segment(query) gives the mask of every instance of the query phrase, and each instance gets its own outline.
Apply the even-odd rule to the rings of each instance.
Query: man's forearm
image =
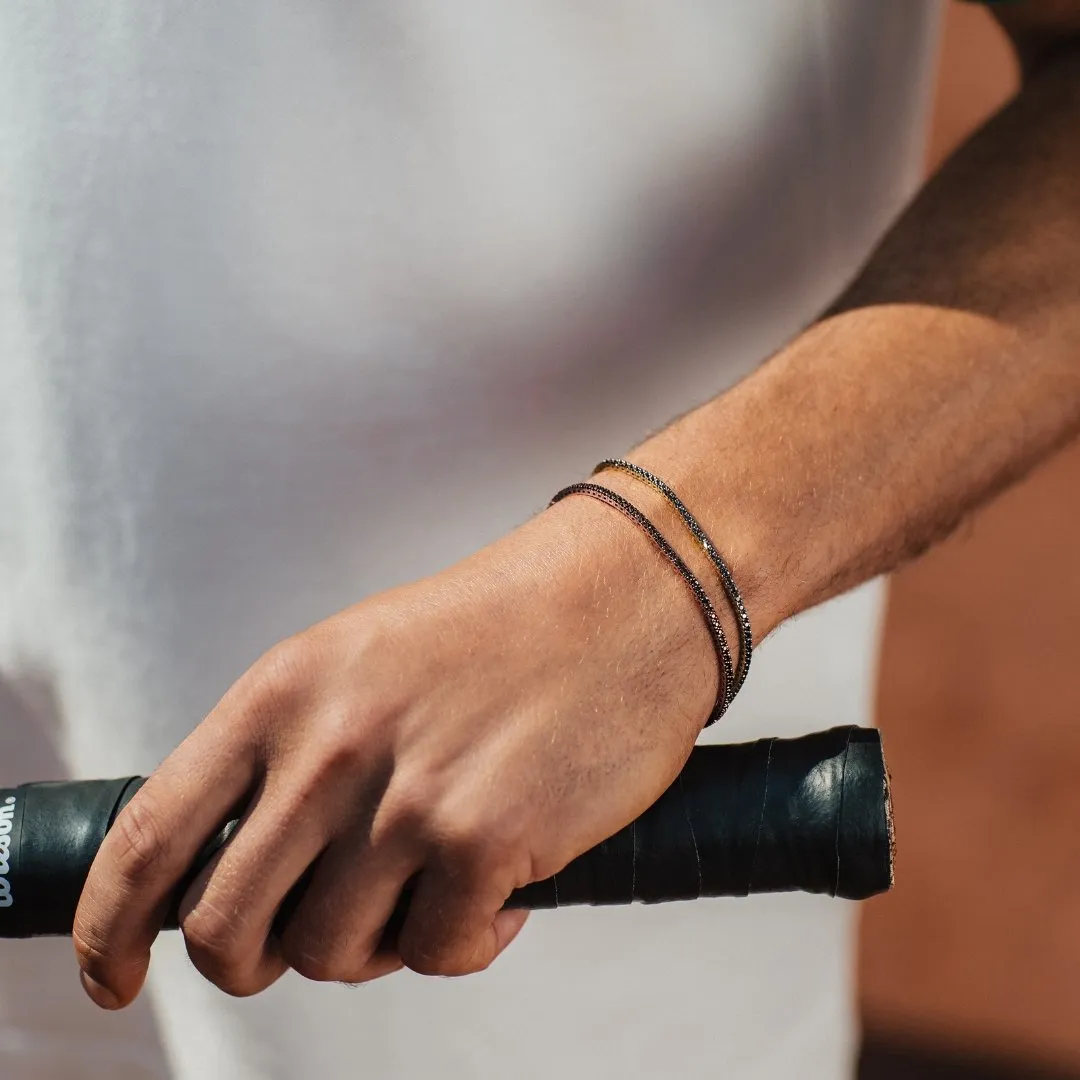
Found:
[[[1017,99],[956,153],[892,229],[850,289],[823,318],[742,383],[638,447],[633,458],[672,480],[728,555],[747,596],[758,639],[790,615],[894,567],[948,533],[960,519],[1070,438],[1080,426],[1080,49],[1072,49],[1035,74]]]

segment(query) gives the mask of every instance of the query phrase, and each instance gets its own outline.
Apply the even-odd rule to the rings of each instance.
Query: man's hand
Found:
[[[275,647],[249,670],[205,720],[150,778],[109,832],[89,876],[75,920],[75,943],[87,991],[103,1007],[125,1006],[140,989],[168,899],[203,844],[231,814],[242,809],[241,825],[188,891],[181,908],[181,925],[194,966],[219,987],[234,995],[254,995],[291,967],[310,979],[361,982],[407,966],[421,973],[456,975],[484,969],[519,932],[526,914],[499,910],[514,887],[548,876],[637,816],[659,797],[683,765],[716,694],[717,666],[705,625],[687,588],[630,521],[589,498],[571,498],[546,511],[507,538],[440,576],[366,601]],[[296,880],[317,860],[315,873],[280,942],[270,931],[276,910]],[[380,949],[383,931],[407,882],[413,888],[407,916],[396,944]]]
[[[499,912],[512,888],[552,873],[643,811],[676,776],[712,703],[718,678],[708,635],[684,585],[628,521],[589,499],[567,500],[449,573],[364,603],[278,647],[256,665],[138,793],[100,849],[76,917],[76,947],[92,994],[103,1004],[125,1004],[137,994],[167,899],[203,843],[234,808],[245,810],[237,834],[188,892],[181,914],[190,953],[201,971],[230,993],[257,993],[290,966],[313,978],[361,981],[404,963],[420,972],[463,973],[486,967],[520,928],[522,915]],[[921,550],[1080,430],[1080,142],[1080,46],[1074,34],[1077,0],[1044,0],[999,11],[1024,55],[1028,77],[1019,97],[953,156],[899,221],[831,313],[732,391],[690,413],[638,449],[634,458],[673,484],[729,558],[760,638],[788,616],[894,567]],[[275,911],[292,884],[317,859],[314,879],[280,943],[269,934]],[[412,901],[394,951],[379,952],[381,934],[405,884],[412,882]]]

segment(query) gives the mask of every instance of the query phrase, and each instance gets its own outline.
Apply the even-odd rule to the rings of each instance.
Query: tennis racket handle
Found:
[[[800,890],[859,900],[889,889],[893,878],[893,829],[888,780],[878,732],[850,726],[793,739],[772,739],[746,744],[695,747],[677,781],[638,820],[572,862],[555,876],[514,891],[506,906],[544,909],[576,904],[622,904]],[[75,909],[91,863],[109,827],[145,780],[130,776],[117,780],[32,783],[0,791],[0,938],[71,934]],[[176,927],[178,902],[191,879],[227,839],[236,823],[229,822],[207,843],[178,892],[165,926]],[[280,930],[299,901],[308,879],[305,875],[283,903],[276,924]]]

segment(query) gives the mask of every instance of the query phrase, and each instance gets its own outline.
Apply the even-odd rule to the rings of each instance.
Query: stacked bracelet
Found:
[[[618,494],[598,484],[583,482],[569,485],[558,492],[551,500],[550,506],[573,494],[583,494],[595,498],[620,511],[645,531],[691,589],[702,611],[716,651],[721,671],[720,684],[715,704],[706,722],[707,727],[722,716],[734,695],[734,676],[732,660],[725,633],[710,599],[698,580],[676,551],[654,525],[638,508]]]
[[[742,688],[749,670],[753,646],[752,630],[747,610],[730,570],[696,519],[678,496],[666,482],[641,466],[622,459],[606,459],[598,464],[593,471],[593,475],[607,469],[621,470],[648,484],[663,495],[679,514],[695,539],[714,565],[739,626],[740,642],[739,664],[736,673],[732,698]]]
[[[706,722],[706,727],[720,718],[745,682],[751,661],[753,641],[748,612],[730,570],[694,516],[667,483],[644,468],[623,459],[605,459],[596,466],[593,475],[607,469],[619,469],[648,484],[663,495],[677,511],[696,541],[706,553],[716,570],[739,627],[740,643],[738,669],[734,668],[726,636],[711,600],[700,582],[661,532],[633,503],[600,484],[585,482],[572,484],[559,491],[551,501],[550,506],[573,494],[587,495],[617,509],[644,530],[689,587],[700,607],[715,648],[720,669],[720,683],[715,704]]]

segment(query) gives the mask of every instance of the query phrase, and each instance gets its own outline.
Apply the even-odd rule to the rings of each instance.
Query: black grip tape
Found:
[[[772,739],[746,744],[696,747],[678,779],[644,815],[546,881],[530,884],[512,894],[507,906],[547,908],[576,904],[627,904],[798,890],[860,900],[888,890],[893,883],[893,833],[888,779],[878,731],[851,727],[834,729],[795,739]]]
[[[877,731],[846,726],[795,739],[767,739],[752,743],[696,747],[676,781],[639,819],[578,858],[553,877],[515,890],[506,906],[534,908],[664,901],[782,891],[823,893],[856,900],[889,890],[893,880],[893,833],[888,778]],[[104,835],[145,779],[130,777],[116,780],[35,783],[0,791],[0,938],[70,934],[75,910],[87,873]],[[236,823],[231,820],[206,844],[176,893],[164,927],[176,928],[178,903],[191,880],[228,838]],[[298,903],[311,876],[309,869],[283,903],[274,927],[280,933]],[[400,926],[409,898],[404,895],[393,923]]]
[[[92,859],[122,804],[138,784],[138,777],[113,780],[42,782],[0,791],[0,830],[5,829],[5,820],[10,820],[7,859],[7,873],[0,876],[0,937],[16,938],[52,934],[70,934],[77,903]]]

